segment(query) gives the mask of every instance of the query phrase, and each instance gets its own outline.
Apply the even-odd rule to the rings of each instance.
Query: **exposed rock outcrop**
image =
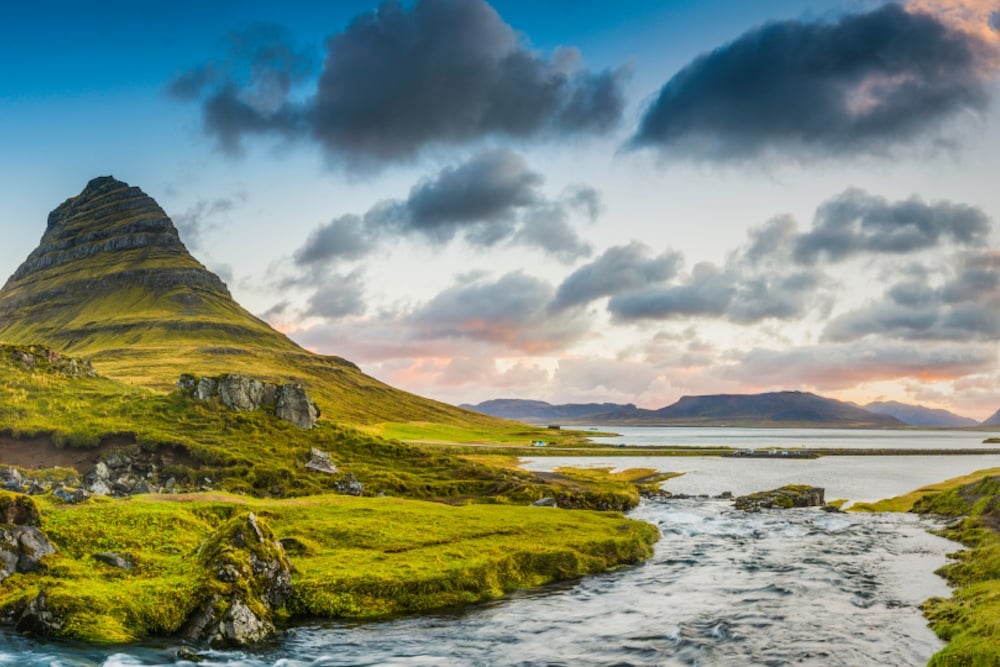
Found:
[[[198,556],[201,563],[214,573],[213,592],[203,605],[189,618],[183,633],[187,639],[217,646],[247,645],[261,641],[275,632],[274,616],[292,594],[291,566],[282,546],[265,523],[252,513],[245,513],[229,521],[200,548]]]
[[[759,492],[737,497],[734,501],[735,508],[749,512],[755,512],[765,509],[782,509],[806,507],[822,507],[825,503],[825,489],[806,485],[788,485],[772,490]]]
[[[41,568],[41,559],[48,554],[55,553],[55,548],[38,527],[39,517],[38,511],[33,501],[29,497],[19,494],[0,492],[0,566],[0,582],[15,573],[33,572]]]
[[[48,372],[72,378],[93,377],[97,375],[90,361],[63,356],[57,351],[41,346],[32,345],[26,346],[0,345],[0,354],[18,364],[26,370],[33,371]]]
[[[231,409],[246,412],[260,410],[268,411],[279,418],[303,429],[311,429],[316,423],[320,415],[319,409],[300,384],[290,383],[279,385],[262,381],[237,374],[229,374],[217,377],[197,377],[185,373],[178,379],[177,388],[184,393],[205,402],[217,397],[222,404]]]
[[[304,466],[308,470],[330,474],[338,474],[338,469],[328,453],[313,447],[310,450],[310,456]]]

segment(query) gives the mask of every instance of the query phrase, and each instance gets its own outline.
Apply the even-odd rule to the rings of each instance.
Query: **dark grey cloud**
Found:
[[[586,186],[574,186],[562,197],[550,199],[540,189],[544,182],[542,175],[530,169],[521,156],[505,149],[486,149],[460,164],[443,168],[434,176],[414,185],[406,199],[380,201],[362,216],[350,215],[342,216],[313,230],[305,242],[294,254],[296,265],[314,272],[339,261],[353,261],[363,258],[385,242],[406,237],[419,237],[433,244],[444,244],[459,236],[473,246],[488,247],[504,242],[536,248],[560,261],[570,262],[590,254],[590,246],[581,239],[571,223],[573,213],[581,212],[589,218],[600,210],[600,197],[596,191]]]
[[[554,295],[554,289],[549,283],[520,272],[512,272],[492,281],[484,277],[472,283],[454,285],[440,293],[409,316],[406,323],[417,332],[418,337],[434,339],[444,338],[474,340],[532,352],[543,352],[559,348],[579,339],[588,330],[588,323],[576,314],[554,313],[547,308]]]
[[[831,297],[824,289],[829,280],[819,268],[796,265],[791,258],[797,231],[794,221],[787,217],[779,217],[749,231],[746,243],[730,253],[723,265],[706,262],[697,263],[689,274],[670,281],[658,280],[613,294],[607,309],[617,321],[664,320],[691,317],[723,318],[741,324],[750,324],[771,318],[784,320],[797,319],[814,310],[827,311],[831,305]]]
[[[361,217],[354,215],[344,215],[314,229],[305,242],[294,254],[294,261],[300,266],[309,266],[328,263],[337,260],[358,260],[373,250],[375,244]]]
[[[817,209],[811,230],[796,239],[795,258],[801,263],[811,263],[821,258],[836,262],[860,254],[907,254],[935,247],[946,242],[965,247],[986,246],[992,226],[985,213],[976,207],[948,202],[927,203],[915,196],[903,201],[892,202],[854,187],[825,202]]]
[[[300,135],[306,126],[301,110],[290,103],[290,96],[294,86],[303,82],[315,72],[318,59],[311,49],[296,46],[289,30],[274,24],[255,24],[228,34],[223,38],[224,58],[218,62],[208,63],[179,74],[167,86],[166,91],[169,96],[182,100],[202,99],[204,129],[209,135],[214,136],[223,150],[231,154],[240,154],[242,137],[247,134],[279,133],[287,137]]]
[[[943,281],[933,281],[940,272],[925,270],[922,275],[913,275],[890,286],[882,298],[832,319],[827,325],[823,335],[826,340],[837,342],[853,342],[870,336],[910,341],[996,341],[1000,336],[1000,254],[993,250],[966,253],[954,259],[943,270],[947,275]]]
[[[553,309],[559,310],[588,303],[599,298],[669,280],[676,275],[682,261],[682,255],[674,251],[668,251],[652,257],[652,250],[641,242],[633,241],[627,245],[611,247],[598,258],[574,271],[559,286],[552,304]]]
[[[345,275],[338,274],[326,276],[321,284],[308,300],[304,315],[335,319],[355,315],[362,315],[366,309],[364,297],[364,290],[363,277],[360,271],[354,271]]]
[[[273,35],[262,35],[266,49],[244,44],[243,60],[261,64],[247,76],[233,76],[212,67],[199,67],[176,78],[169,90],[177,97],[202,99],[206,130],[228,151],[238,151],[242,137],[259,133],[313,138],[332,161],[375,166],[393,161],[413,159],[430,146],[461,144],[493,136],[520,139],[605,133],[619,124],[624,106],[625,69],[594,72],[583,67],[576,49],[562,47],[548,57],[529,48],[522,37],[483,0],[418,0],[411,6],[387,1],[376,10],[359,15],[342,31],[326,38],[323,69],[308,100],[297,103],[288,96],[300,70],[292,49],[279,49]],[[269,104],[258,103],[265,96]]]
[[[444,168],[436,176],[413,187],[404,205],[407,215],[399,219],[405,226],[439,240],[450,240],[461,227],[471,225],[482,226],[512,220],[518,211],[545,200],[538,190],[545,178],[530,169],[522,156],[506,149],[492,149],[480,153],[458,166]]]
[[[933,136],[944,121],[966,110],[982,111],[989,102],[981,66],[986,47],[975,35],[947,27],[929,14],[908,11],[893,3],[865,13],[846,15],[834,22],[787,21],[770,23],[747,32],[733,42],[698,57],[667,81],[646,111],[629,146],[658,148],[664,156],[716,160],[743,160],[780,153],[823,155],[883,154],[923,136]]]

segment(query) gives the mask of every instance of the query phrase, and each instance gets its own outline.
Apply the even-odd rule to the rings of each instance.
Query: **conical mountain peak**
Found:
[[[310,353],[241,307],[230,294],[223,282],[195,259],[184,246],[173,223],[161,207],[140,189],[106,175],[90,181],[79,195],[66,200],[52,212],[40,243],[0,290],[0,343],[44,346],[92,361],[96,370],[105,376],[156,389],[172,389],[181,373],[209,376],[237,372],[272,382],[299,382],[309,390],[326,416],[351,422],[422,421],[457,423],[491,419],[397,390],[363,374],[355,365],[343,359]]]

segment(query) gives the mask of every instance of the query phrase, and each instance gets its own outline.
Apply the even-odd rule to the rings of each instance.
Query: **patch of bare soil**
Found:
[[[74,468],[81,476],[90,471],[106,451],[134,444],[134,437],[127,435],[118,435],[103,439],[97,447],[84,449],[55,446],[49,436],[42,437],[19,439],[0,433],[0,464],[13,465],[25,469],[38,469],[55,467]]]

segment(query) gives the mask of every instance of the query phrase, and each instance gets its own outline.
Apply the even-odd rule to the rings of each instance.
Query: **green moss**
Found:
[[[932,658],[930,665],[1000,665],[1000,535],[996,532],[1000,526],[1000,478],[996,468],[939,484],[939,490],[931,491],[925,489],[910,495],[913,511],[957,519],[939,533],[945,537],[962,543],[967,549],[951,555],[953,560],[938,571],[955,590],[951,598],[934,598],[925,602],[924,611],[932,628],[948,645]]]
[[[453,606],[497,597],[516,589],[585,575],[647,559],[658,534],[654,527],[609,513],[498,505],[455,506],[390,498],[360,498],[326,495],[276,501],[217,494],[188,496],[137,496],[122,500],[100,500],[69,507],[42,502],[42,527],[59,551],[46,559],[45,571],[9,578],[0,589],[0,611],[20,608],[44,590],[50,609],[68,620],[61,634],[75,639],[115,643],[152,635],[177,633],[186,618],[222,586],[212,575],[219,561],[235,558],[237,568],[247,564],[231,548],[232,534],[243,526],[251,510],[288,548],[294,570],[292,599],[288,606],[290,617],[375,618]],[[94,559],[92,554],[107,550],[131,557],[137,565],[130,572],[114,569]]]

